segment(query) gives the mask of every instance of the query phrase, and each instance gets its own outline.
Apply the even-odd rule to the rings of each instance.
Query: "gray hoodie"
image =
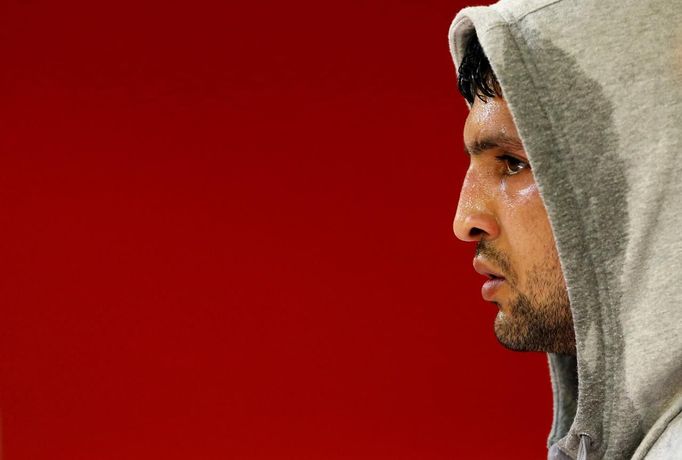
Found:
[[[682,0],[503,0],[490,7],[471,7],[458,12],[450,31],[450,47],[458,68],[468,39],[475,30],[500,84],[522,139],[552,225],[569,294],[575,326],[577,357],[548,355],[554,394],[554,420],[548,442],[550,459],[682,459]]]

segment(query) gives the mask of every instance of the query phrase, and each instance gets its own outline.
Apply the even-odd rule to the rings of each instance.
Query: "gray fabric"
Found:
[[[655,443],[646,455],[647,460],[659,460],[682,459],[682,414],[680,414],[669,424],[663,435],[658,438]]]
[[[663,413],[665,414],[658,419],[649,431],[644,439],[640,444],[631,460],[656,460],[671,459],[682,460],[682,394],[680,394]]]
[[[553,354],[548,354],[550,373],[553,384],[553,396],[554,418],[552,426],[552,431],[549,437],[549,444],[553,444],[557,442],[567,434],[575,416],[577,407],[578,385],[576,362],[576,358],[573,356]]]
[[[592,441],[586,458],[620,459],[640,455],[676,443],[656,443],[657,439],[680,439],[680,426],[668,422],[680,413],[680,405],[671,403],[682,394],[682,180],[678,180],[682,159],[682,1],[666,0],[503,0],[493,6],[466,8],[457,15],[450,31],[450,45],[457,68],[468,38],[475,30],[497,76],[525,146],[553,228],[572,307],[577,343],[577,372],[570,371],[570,362],[549,356],[555,402],[555,418],[549,440],[572,458],[577,456],[580,433],[587,434]],[[672,451],[655,458],[682,458]],[[577,374],[578,392],[572,391]]]
[[[558,444],[554,444],[549,448],[548,455],[548,460],[574,460],[570,457],[559,448]]]

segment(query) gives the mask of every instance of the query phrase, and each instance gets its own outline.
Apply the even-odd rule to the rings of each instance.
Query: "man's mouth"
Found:
[[[497,292],[506,281],[505,277],[491,265],[481,258],[476,258],[473,262],[475,271],[489,278],[484,283],[481,290],[482,296],[486,301],[493,301]]]

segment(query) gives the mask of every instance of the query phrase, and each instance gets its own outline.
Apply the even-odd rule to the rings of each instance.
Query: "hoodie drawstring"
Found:
[[[577,457],[577,460],[587,460],[587,453],[591,445],[591,437],[586,433],[579,433],[580,441]]]

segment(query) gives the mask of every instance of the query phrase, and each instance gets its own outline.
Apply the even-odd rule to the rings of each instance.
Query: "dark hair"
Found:
[[[458,87],[461,94],[470,104],[474,103],[475,97],[478,97],[481,101],[486,102],[486,97],[502,97],[502,91],[498,81],[482,48],[475,31],[468,40],[463,58],[458,69]]]

